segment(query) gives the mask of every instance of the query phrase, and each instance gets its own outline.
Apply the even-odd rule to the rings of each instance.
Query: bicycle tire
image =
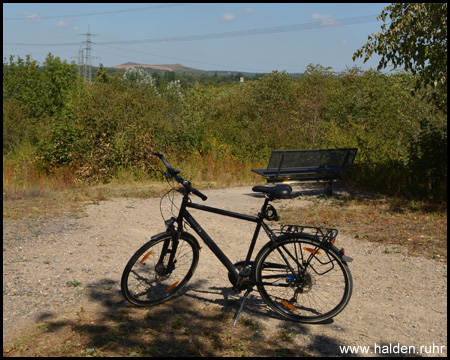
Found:
[[[256,285],[262,297],[269,306],[280,315],[287,319],[303,323],[319,323],[334,317],[344,309],[348,303],[352,294],[353,284],[351,273],[347,264],[342,261],[338,249],[333,246],[329,249],[325,249],[319,242],[304,235],[282,235],[274,243],[270,243],[261,249],[255,261],[255,277],[257,282],[265,283]],[[297,276],[297,279],[285,262],[279,251],[280,249],[283,253]]]
[[[180,235],[179,242],[174,259],[175,263],[172,269],[168,269],[167,265],[172,249],[172,234],[165,232],[156,236],[150,241],[142,246],[131,258],[127,264],[122,275],[121,284],[121,291],[126,300],[135,305],[143,307],[156,305],[166,301],[174,297],[187,283],[191,278],[194,273],[198,263],[199,257],[199,245],[196,239],[191,235],[184,232]],[[162,264],[158,264],[164,243],[168,239],[171,241],[167,252]]]

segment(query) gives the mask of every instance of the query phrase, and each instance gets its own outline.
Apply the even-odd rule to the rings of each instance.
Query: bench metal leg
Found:
[[[325,188],[325,194],[328,196],[332,196],[333,192],[332,187],[332,181],[330,181],[326,183]]]

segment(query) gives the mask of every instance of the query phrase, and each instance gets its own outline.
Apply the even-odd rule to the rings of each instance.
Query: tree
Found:
[[[104,67],[100,62],[99,66],[99,70],[98,68],[97,74],[94,81],[96,82],[103,83],[107,83],[110,81],[110,77],[108,73]]]
[[[50,101],[50,115],[55,115],[64,109],[67,101],[70,97],[71,93],[76,92],[82,85],[81,79],[78,74],[76,64],[73,62],[69,65],[66,60],[62,60],[58,57],[54,57],[50,52],[44,61],[42,70],[44,79],[45,91],[46,91],[45,95]]]
[[[304,121],[298,121],[299,133],[304,128],[310,141],[310,148],[314,148],[322,146],[319,141],[319,135],[322,128],[323,130],[323,118],[321,112],[326,106],[326,99],[330,96],[326,93],[332,88],[331,81],[335,75],[331,70],[331,66],[326,68],[318,64],[317,65],[309,64],[299,83],[298,103],[300,108],[299,118]]]
[[[447,3],[395,3],[383,9],[385,10],[377,17],[385,22],[388,15],[391,23],[382,25],[382,31],[369,37],[369,41],[360,49],[354,53],[353,59],[365,56],[365,62],[374,52],[382,56],[378,66],[379,70],[386,67],[390,61],[396,67],[401,67],[417,76],[416,91],[420,89],[425,98],[445,114],[447,110]],[[433,118],[432,114],[436,108],[421,120],[421,129],[417,137],[411,146],[411,158],[409,164],[415,180],[415,174],[420,174],[421,182],[426,181],[428,196],[432,194],[437,200],[446,198],[447,169],[446,162],[441,153],[446,152],[447,136],[447,124]],[[437,164],[428,159],[439,159]]]
[[[395,68],[402,67],[414,74],[418,75],[417,88],[424,87],[429,84],[440,88],[440,102],[446,109],[447,75],[447,3],[395,3],[386,7],[376,19],[385,21],[389,15],[390,22],[382,25],[381,32],[368,36],[368,42],[354,53],[353,59],[364,57],[364,63],[375,53],[382,56],[377,70],[385,68],[391,61]]]
[[[128,84],[134,84],[140,87],[148,89],[152,91],[156,91],[155,81],[149,73],[145,71],[142,67],[133,67],[127,69],[123,75],[122,79],[123,83]]]
[[[45,81],[43,73],[39,69],[39,65],[36,61],[31,59],[31,55],[27,55],[25,59],[18,57],[16,62],[14,56],[10,56],[10,60],[9,64],[4,61],[3,64],[3,103],[14,100],[18,101],[23,107],[25,112],[29,118],[38,119],[48,115],[49,101],[49,97],[45,89]]]

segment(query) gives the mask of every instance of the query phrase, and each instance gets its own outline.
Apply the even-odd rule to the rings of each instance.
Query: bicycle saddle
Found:
[[[280,184],[282,185],[270,186],[254,186],[251,191],[257,192],[261,192],[268,195],[273,198],[276,199],[281,199],[286,198],[291,194],[292,190],[291,186],[286,184]]]

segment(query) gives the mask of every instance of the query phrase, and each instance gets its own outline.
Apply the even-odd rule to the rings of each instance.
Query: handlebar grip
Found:
[[[165,158],[162,154],[156,152],[152,152],[152,155],[159,157],[162,161],[164,165],[165,165],[167,169],[171,169],[171,167],[167,160]]]
[[[192,188],[192,193],[199,197],[204,201],[206,201],[207,200],[207,196],[202,193],[196,189],[194,188]]]
[[[207,200],[207,196],[203,194],[199,191],[191,186],[190,182],[187,180],[185,180],[178,175],[179,171],[175,169],[171,168],[170,164],[168,162],[162,154],[156,152],[152,152],[152,155],[159,157],[162,161],[168,170],[168,173],[172,176],[174,176],[177,182],[184,185],[187,189],[197,196],[201,198],[203,201]]]

